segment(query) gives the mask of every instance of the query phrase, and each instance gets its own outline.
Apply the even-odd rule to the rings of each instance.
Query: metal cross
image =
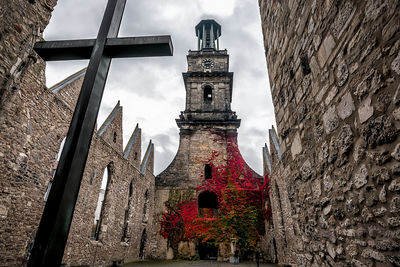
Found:
[[[126,0],[109,0],[106,9],[98,34],[97,39],[87,40],[59,41],[38,42],[33,49],[46,61],[57,60],[90,59],[82,87],[67,135],[65,145],[55,175],[54,180],[38,229],[28,266],[60,266],[62,259],[83,174],[100,105],[108,72],[112,58],[155,56],[171,56],[173,52],[172,42],[170,36],[158,36],[123,38],[117,38]]]

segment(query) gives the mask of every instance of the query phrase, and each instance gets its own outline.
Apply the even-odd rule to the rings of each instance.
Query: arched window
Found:
[[[50,178],[46,191],[44,195],[44,201],[47,201],[48,196],[51,189],[53,180],[58,164],[59,160],[60,160],[61,154],[65,144],[66,138],[65,136],[60,145],[59,150],[57,154],[53,169],[52,170],[51,178]]]
[[[210,85],[206,85],[204,88],[204,102],[209,104],[210,103],[212,102],[212,87]]]
[[[101,229],[101,225],[104,218],[104,208],[107,197],[107,195],[111,178],[113,170],[113,163],[111,163],[105,168],[99,192],[97,204],[95,212],[94,220],[91,233],[91,239],[98,240],[100,235]]]
[[[216,194],[212,192],[208,191],[204,191],[199,194],[198,199],[198,204],[199,216],[202,217],[208,218],[215,217],[217,216],[218,206],[218,199]]]
[[[143,222],[147,222],[148,218],[147,213],[148,202],[149,202],[148,190],[146,190],[144,197],[143,215],[142,223]]]
[[[129,218],[130,212],[131,203],[133,192],[133,179],[130,183],[129,188],[129,192],[127,208],[125,210],[124,221],[122,233],[121,242],[129,242],[128,229]]]
[[[205,167],[204,171],[204,175],[205,179],[212,179],[212,169],[210,164],[206,164]]]

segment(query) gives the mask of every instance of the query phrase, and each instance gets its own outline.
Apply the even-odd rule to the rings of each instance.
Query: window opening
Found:
[[[212,87],[208,85],[204,87],[204,102],[209,104],[210,103],[212,102]]]
[[[104,208],[108,191],[108,187],[110,183],[112,173],[111,168],[111,163],[105,168],[104,172],[100,187],[97,204],[95,212],[94,221],[92,227],[91,235],[91,239],[95,240],[99,240],[101,230],[101,226],[104,215]]]
[[[205,192],[200,193],[198,197],[198,204],[199,216],[202,217],[209,218],[216,217],[218,213],[218,199],[216,194],[212,192],[208,191],[203,191]]]
[[[130,183],[129,188],[128,202],[127,207],[125,211],[123,228],[121,240],[121,242],[129,242],[128,231],[128,227],[130,210],[132,197],[133,191],[133,179]]]
[[[60,161],[61,154],[65,144],[66,138],[65,136],[61,143],[55,161],[51,174],[51,178],[50,179],[45,193],[43,198],[45,202],[47,201],[48,197],[49,194],[51,189],[54,177],[58,165],[59,159]]]
[[[139,258],[142,259],[144,259],[145,253],[145,249],[147,241],[147,239],[146,228],[145,228],[142,233],[140,244]]]
[[[113,142],[116,143],[117,139],[117,134],[115,131],[113,137]]]
[[[147,222],[148,218],[147,214],[147,210],[149,199],[148,194],[148,190],[146,190],[144,197],[143,215],[142,223],[143,222]]]
[[[210,164],[206,164],[205,167],[204,173],[205,179],[212,179],[212,169]]]

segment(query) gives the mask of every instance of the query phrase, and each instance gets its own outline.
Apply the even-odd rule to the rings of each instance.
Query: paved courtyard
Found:
[[[247,262],[239,263],[239,265],[235,265],[230,263],[223,262],[211,261],[202,260],[200,261],[148,261],[138,262],[126,264],[123,266],[132,267],[130,266],[152,267],[166,266],[173,267],[187,267],[185,266],[194,267],[201,267],[205,266],[210,267],[226,267],[230,266],[232,267],[236,266],[243,267],[255,267],[257,266],[255,262]],[[277,267],[278,265],[262,263],[260,263],[259,267]]]

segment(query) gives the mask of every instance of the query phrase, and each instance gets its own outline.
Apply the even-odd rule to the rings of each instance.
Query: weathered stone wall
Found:
[[[118,104],[104,125],[101,137],[96,131],[93,138],[64,257],[64,262],[75,265],[79,264],[110,264],[112,260],[122,261],[138,260],[142,231],[146,227],[147,241],[143,256],[148,257],[154,248],[152,244],[154,203],[153,149],[148,149],[149,159],[142,174],[138,167],[140,163],[140,130],[135,143],[123,153],[122,148],[122,109]],[[77,96],[64,92],[70,90],[75,92],[81,87],[82,79],[77,79],[53,93],[45,87],[44,80],[37,77],[44,77],[44,63],[38,60],[20,82],[21,88],[7,110],[7,117],[3,119],[2,130],[0,135],[1,143],[0,155],[2,160],[0,167],[1,177],[0,182],[2,187],[0,202],[1,211],[0,224],[1,233],[0,252],[0,265],[20,265],[27,254],[29,244],[33,241],[45,202],[44,196],[52,175],[60,145],[66,134],[72,114],[70,106],[74,107]],[[110,162],[114,167],[105,204],[103,220],[99,242],[90,240],[103,172]],[[121,241],[124,225],[125,212],[127,208],[131,181],[133,185],[130,204],[126,241]],[[144,215],[145,195],[147,190],[146,216]],[[130,156],[136,152],[139,156],[135,159]],[[67,96],[64,102],[63,96]]]
[[[276,238],[279,262],[296,263],[302,266],[341,266],[348,264],[355,266],[399,266],[400,230],[400,177],[399,99],[400,93],[400,25],[398,21],[400,14],[400,2],[388,0],[347,1],[285,0],[259,0],[267,62],[279,136],[280,162],[277,155],[271,171],[271,199],[275,236],[278,230],[292,241]]]
[[[42,34],[50,19],[51,13],[58,0],[31,0],[27,1],[23,0],[10,1],[6,0],[0,0],[0,63],[0,112],[4,112],[9,106],[11,98],[17,97],[19,91],[21,87],[21,79],[30,71],[30,66],[36,62],[36,56],[32,50],[33,46],[36,41]],[[38,80],[43,79],[43,77],[38,78]]]
[[[53,173],[60,144],[65,137],[83,78],[84,70],[48,90],[45,85],[44,63],[32,50],[33,45],[47,24],[56,1],[2,1],[0,23],[0,75],[1,80],[0,133],[0,189],[0,266],[19,266],[26,256],[29,245],[33,240],[45,202],[44,196]],[[141,235],[145,227],[149,239],[143,252],[146,258],[155,248],[152,243],[154,198],[153,151],[149,150],[150,158],[142,174],[139,170],[140,162],[140,133],[129,149],[122,153],[122,109],[104,133],[104,138],[94,135],[65,254],[64,261],[71,264],[110,264],[112,260],[138,260]],[[100,241],[89,241],[104,168],[111,162],[115,165],[106,205],[104,220]],[[127,242],[121,242],[125,212],[128,202],[130,181],[134,184],[129,212]],[[148,191],[146,209],[147,216],[143,215],[146,189]]]

